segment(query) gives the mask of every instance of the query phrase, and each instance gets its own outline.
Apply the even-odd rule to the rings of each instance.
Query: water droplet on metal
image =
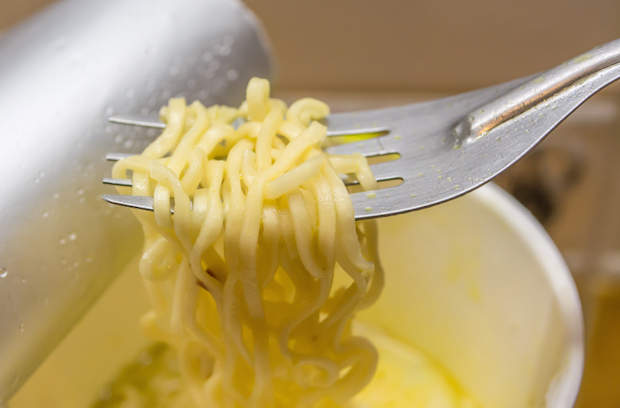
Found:
[[[0,278],[5,278],[8,274],[8,270],[6,268],[2,267],[0,267]]]
[[[234,42],[234,37],[231,35],[227,35],[223,37],[222,41],[224,45],[226,45],[231,46]]]
[[[213,54],[210,52],[205,52],[202,57],[203,61],[207,62],[211,62],[209,61],[213,60]]]
[[[226,76],[229,81],[233,81],[237,79],[239,75],[238,75],[237,71],[231,69],[231,70],[228,71]]]
[[[227,45],[221,45],[223,46],[219,47],[219,54],[225,56],[230,54],[231,52],[231,47]]]

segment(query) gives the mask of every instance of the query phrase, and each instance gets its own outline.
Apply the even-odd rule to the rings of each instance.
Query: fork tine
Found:
[[[104,184],[111,185],[120,186],[131,187],[133,186],[132,181],[133,180],[127,179],[126,179],[104,178],[103,181]]]
[[[152,115],[128,114],[120,114],[113,116],[109,117],[109,122],[126,125],[139,126],[143,127],[164,129],[166,126],[166,124],[160,121],[158,116]]]
[[[355,153],[360,153],[366,157],[385,155],[394,153],[398,153],[399,149],[397,149],[399,139],[396,139],[391,136],[381,136],[357,142],[353,142],[329,147],[324,150],[329,154],[342,155],[349,155]]]
[[[115,115],[108,118],[109,122],[118,124],[143,127],[164,129],[167,125],[160,121],[158,117],[154,115],[122,114]],[[365,134],[380,134],[389,132],[389,128],[380,126],[369,126],[369,127],[349,129],[331,130],[327,130],[327,136],[332,137]]]
[[[360,135],[375,134],[379,135],[383,134],[388,133],[390,129],[386,127],[368,127],[366,128],[356,128],[350,129],[332,130],[328,129],[326,133],[327,137],[347,136]]]
[[[118,161],[127,158],[137,155],[138,154],[132,153],[107,153],[106,156],[106,160],[109,161]]]
[[[127,187],[133,187],[132,179],[123,179],[107,178],[103,178],[103,184],[118,186]],[[346,186],[358,185],[359,183],[355,178],[347,175],[342,176],[343,181]],[[388,180],[394,177],[385,177],[383,178],[377,178],[377,181],[383,181]]]
[[[406,165],[405,161],[401,159],[396,159],[398,160],[394,160],[370,165],[370,168],[377,181],[385,181],[404,177],[403,169]]]
[[[119,195],[103,194],[102,199],[111,204],[113,204],[140,210],[154,211],[154,202],[153,197],[147,196]],[[356,220],[373,217],[373,214],[369,212],[368,208],[365,208],[366,203],[364,201],[367,192],[351,194],[355,211],[355,216]],[[174,214],[174,201],[172,198],[171,201],[170,211]],[[372,212],[379,212],[379,216],[382,216],[384,211],[377,209]],[[390,190],[389,188],[384,191]]]
[[[409,194],[408,190],[403,188],[403,184],[395,187],[390,187],[374,191],[371,196],[368,191],[352,193],[350,195],[355,214],[355,219],[360,220],[398,214],[409,210],[408,205],[420,205],[424,197],[419,198]]]
[[[103,194],[102,198],[109,203],[128,207],[136,209],[148,210],[149,211],[154,211],[154,204],[153,197],[147,196],[141,196],[110,194]]]

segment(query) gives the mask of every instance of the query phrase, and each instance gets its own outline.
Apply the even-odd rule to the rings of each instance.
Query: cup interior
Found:
[[[450,372],[457,381],[486,408],[516,408],[546,406],[550,408],[572,408],[580,384],[583,360],[581,307],[573,281],[555,245],[531,215],[499,188],[491,184],[452,202],[422,211],[379,220],[381,258],[386,274],[386,286],[377,304],[359,314],[360,320],[383,329],[386,333],[423,351]],[[69,408],[88,406],[107,381],[148,343],[136,324],[149,305],[142,289],[135,258],[90,311],[11,400],[11,408],[40,406]]]
[[[377,304],[363,313],[360,318],[421,349],[450,371],[459,383],[486,407],[509,408],[535,407],[572,408],[579,387],[583,363],[582,324],[581,306],[573,280],[559,252],[540,224],[510,196],[497,186],[489,185],[457,200],[425,210],[380,220],[379,226],[381,259],[386,272],[386,286]]]

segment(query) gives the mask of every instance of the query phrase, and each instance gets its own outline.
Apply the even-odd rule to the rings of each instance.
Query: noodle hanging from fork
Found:
[[[160,111],[167,128],[142,154],[116,162],[112,177],[124,178],[131,169],[133,188],[120,187],[119,192],[154,197],[154,213],[134,211],[144,228],[145,240],[140,269],[153,305],[141,323],[148,336],[171,345],[177,352],[180,372],[188,394],[178,397],[205,407],[312,407],[322,404],[342,404],[362,389],[371,379],[377,364],[377,351],[367,339],[351,334],[351,320],[357,311],[375,302],[383,285],[383,274],[377,255],[375,222],[355,223],[351,201],[339,173],[355,173],[365,189],[377,187],[366,161],[362,156],[330,156],[320,149],[326,141],[326,128],[317,121],[330,113],[326,104],[306,97],[287,107],[283,101],[270,98],[268,80],[254,78],[248,83],[246,100],[239,109],[221,106],[205,107],[198,101],[187,106],[183,98],[174,98]],[[334,285],[334,273],[348,274],[345,285]],[[235,129],[231,124],[240,118],[244,122]],[[170,210],[171,197],[174,201],[174,215]]]

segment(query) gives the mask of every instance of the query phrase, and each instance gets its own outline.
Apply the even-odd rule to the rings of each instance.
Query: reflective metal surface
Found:
[[[370,165],[377,181],[401,180],[399,184],[381,190],[353,193],[351,197],[357,220],[395,215],[428,207],[457,198],[489,181],[514,163],[538,143],[586,100],[605,86],[620,78],[620,40],[616,40],[591,50],[539,75],[523,78],[503,84],[439,100],[391,108],[334,114],[327,116],[328,135],[383,133],[389,134],[361,141],[326,148],[327,153],[340,154],[359,153],[368,157],[398,154],[398,159]],[[162,124],[157,118],[132,114],[111,116],[112,122],[145,127],[159,128]],[[104,199],[109,202],[134,208],[152,210],[152,199],[146,197],[114,196],[107,195]],[[105,178],[104,183],[118,185],[131,185],[129,180]]]
[[[141,247],[141,235],[138,225],[129,212],[114,209],[99,197],[110,188],[101,184],[101,180],[111,169],[104,156],[109,151],[140,152],[153,136],[146,130],[110,124],[106,118],[116,113],[152,114],[172,96],[185,96],[188,100],[199,99],[205,104],[224,103],[235,105],[243,99],[245,85],[251,76],[269,77],[272,69],[267,45],[257,20],[236,0],[65,0],[44,11],[4,36],[0,46],[0,150],[2,157],[0,164],[0,403],[5,402],[28,377],[111,281],[123,265]]]
[[[334,114],[328,117],[326,123],[331,131],[365,127],[389,128],[390,134],[361,142],[326,148],[327,153],[342,154],[360,153],[369,156],[398,153],[401,158],[371,166],[376,177],[381,180],[402,179],[402,184],[377,191],[351,194],[356,219],[374,218],[393,215],[429,207],[457,198],[491,180],[523,156],[591,96],[620,77],[620,40],[616,40],[570,61],[548,72],[488,88],[437,100],[392,108]],[[468,123],[470,116],[476,129],[463,128],[464,119]],[[478,127],[485,129],[483,134],[478,133]]]

